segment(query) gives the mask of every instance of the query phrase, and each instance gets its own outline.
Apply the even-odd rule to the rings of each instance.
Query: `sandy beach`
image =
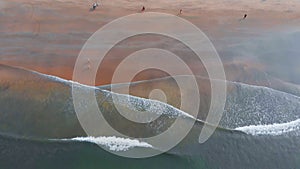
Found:
[[[43,73],[58,76],[67,79],[72,79],[73,68],[79,52],[86,41],[93,33],[104,25],[117,18],[127,15],[139,12],[142,6],[146,6],[146,11],[167,13],[176,15],[180,9],[183,9],[183,13],[180,17],[184,18],[197,26],[208,36],[215,46],[225,66],[225,70],[227,74],[228,80],[237,81],[240,77],[240,70],[252,70],[267,71],[271,68],[251,56],[243,57],[240,56],[239,48],[235,48],[238,44],[242,44],[254,37],[272,37],[274,33],[290,31],[299,29],[300,21],[299,3],[296,1],[253,1],[249,2],[231,1],[231,4],[221,0],[212,2],[202,1],[201,2],[189,0],[184,2],[176,1],[168,1],[160,2],[152,0],[144,1],[101,1],[101,6],[92,12],[89,9],[93,1],[80,1],[66,0],[52,1],[38,0],[34,1],[20,0],[13,0],[11,1],[1,1],[0,6],[1,10],[0,15],[0,44],[1,48],[0,53],[0,63],[30,69]],[[96,81],[96,85],[109,84],[115,67],[128,54],[137,50],[149,47],[158,47],[165,43],[166,39],[159,37],[141,37],[133,38],[130,43],[130,48],[121,48],[129,45],[125,42],[115,47],[113,51],[105,58],[104,63],[99,70],[99,74]],[[134,80],[141,80],[164,76],[164,74],[153,72],[147,72]],[[200,64],[195,64],[190,60],[189,66],[196,71],[198,75],[206,75]],[[248,15],[248,19],[242,22],[239,21],[246,12]],[[184,58],[188,58],[189,53],[183,53]]]
[[[97,168],[122,169],[204,169],[212,168],[233,169],[273,168],[277,169],[300,168],[300,66],[300,0],[294,0],[140,0],[99,0],[99,5],[95,10],[91,10],[94,0],[0,0],[0,169],[7,169],[93,169]],[[99,45],[93,43],[83,55],[79,70],[73,73],[74,67],[81,50],[90,37],[99,29],[116,19],[135,13],[142,22],[125,21],[129,26],[119,25],[109,29],[100,37]],[[114,43],[105,39],[105,35],[123,35],[129,33],[136,33],[138,27],[148,30],[156,28],[160,31],[168,31],[175,28],[180,35],[176,38],[148,33],[133,36],[118,42],[105,56],[96,72],[98,54]],[[202,31],[210,41],[204,41],[191,29],[185,30],[182,25],[175,23],[169,18],[150,16],[148,12],[157,12],[170,14],[189,21]],[[149,48],[156,48],[145,55],[144,60],[138,61],[143,55],[139,55],[124,66],[117,79],[111,84],[118,66],[129,56]],[[199,45],[192,47],[206,58],[202,62],[186,43],[181,43],[182,39],[189,42],[200,41]],[[226,80],[220,76],[208,77],[210,68],[224,68]],[[195,76],[187,76],[183,66],[173,62],[170,53],[190,69]],[[222,64],[212,58],[210,43],[215,47]],[[213,73],[223,74],[222,70],[213,69]],[[162,68],[168,66],[172,76]],[[154,53],[160,49],[169,53]],[[139,73],[135,68],[144,68]],[[132,72],[137,73],[132,77],[128,78]],[[96,74],[95,83],[91,77]],[[144,5],[146,11],[140,12]],[[166,27],[164,23],[173,23]]]

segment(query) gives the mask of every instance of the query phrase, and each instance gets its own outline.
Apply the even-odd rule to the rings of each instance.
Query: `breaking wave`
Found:
[[[126,151],[132,148],[140,147],[143,148],[153,148],[152,145],[148,144],[149,143],[138,141],[140,140],[126,138],[122,138],[113,136],[109,137],[101,136],[103,137],[94,137],[90,136],[88,137],[78,137],[70,139],[61,139],[63,140],[67,140],[80,141],[94,143],[100,146],[103,146],[109,149],[109,150],[118,152],[119,151]]]
[[[253,125],[241,127],[236,128],[235,130],[238,130],[244,132],[248,134],[255,135],[274,135],[272,136],[283,135],[288,134],[299,135],[298,132],[300,128],[300,119],[297,119],[297,120],[285,123],[276,123],[268,125]]]
[[[276,124],[281,124],[286,123],[300,119],[300,98],[294,95],[272,89],[266,87],[256,86],[238,83],[229,83],[233,89],[227,96],[227,99],[225,109],[220,125],[224,127],[233,129],[235,128],[247,126],[262,126]]]

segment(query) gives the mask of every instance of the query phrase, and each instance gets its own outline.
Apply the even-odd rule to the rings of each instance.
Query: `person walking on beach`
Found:
[[[141,12],[144,12],[145,10],[145,6],[143,6],[141,10]]]
[[[180,8],[178,15],[178,16],[182,14],[183,10],[181,9]]]
[[[248,15],[246,14],[244,14],[243,18],[239,19],[240,22],[246,19]]]
[[[92,10],[94,10],[99,6],[97,2],[95,2],[92,7]]]

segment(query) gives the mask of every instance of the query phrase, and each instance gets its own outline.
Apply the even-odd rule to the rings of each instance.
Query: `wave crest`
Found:
[[[280,135],[291,133],[293,133],[297,134],[300,128],[300,119],[297,119],[297,120],[285,123],[276,123],[268,125],[254,125],[239,127],[235,129],[252,135],[271,135],[275,136]]]
[[[70,139],[63,139],[66,140],[81,141],[85,142],[89,142],[94,143],[98,145],[103,146],[109,149],[109,150],[118,152],[119,151],[126,151],[132,148],[138,147],[145,148],[153,148],[153,146],[145,142],[141,142],[141,141],[135,139],[123,138],[113,136],[109,137],[101,136],[103,137],[94,137],[90,136],[88,137],[78,137]]]

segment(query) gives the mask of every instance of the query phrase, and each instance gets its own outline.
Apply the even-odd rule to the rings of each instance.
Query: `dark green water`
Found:
[[[208,141],[203,144],[198,144],[197,141],[192,141],[198,130],[194,128],[189,135],[178,145],[168,152],[154,157],[141,159],[131,159],[117,156],[110,153],[95,144],[86,142],[70,141],[36,140],[24,139],[7,136],[1,136],[0,141],[0,169],[54,169],[52,168],[60,169],[117,169],[121,168],[128,169],[180,169],[225,168],[280,168],[284,169],[291,168],[300,168],[300,141],[298,137],[278,136],[250,136],[239,132],[217,131]]]
[[[71,93],[71,83],[57,78],[4,66],[0,67],[0,73],[11,74],[14,78],[4,81],[0,81],[0,132],[17,135],[18,137],[0,134],[0,169],[208,169],[300,169],[300,150],[299,127],[298,123],[283,124],[285,131],[296,130],[290,133],[284,134],[277,127],[277,136],[267,135],[275,131],[271,130],[260,136],[249,135],[238,131],[218,127],[211,138],[203,144],[198,144],[198,138],[204,123],[198,120],[186,138],[175,147],[167,152],[154,157],[142,159],[132,159],[117,156],[108,152],[97,145],[89,142],[82,142],[71,140],[48,140],[55,138],[69,138],[86,135],[78,122],[73,107]],[[278,101],[287,100],[280,105],[294,111],[282,111],[284,116],[288,116],[288,112],[293,113],[290,120],[286,119],[284,122],[294,121],[298,119],[298,98],[292,96],[280,95],[272,90],[267,90],[256,87],[238,89],[234,96],[243,95],[230,100],[230,105],[239,105],[237,109],[248,107],[251,111],[242,118],[234,115],[228,120],[228,124],[234,123],[233,119],[248,120],[256,122],[256,118],[270,117],[268,124],[273,124],[273,120],[281,120],[281,116],[275,116],[274,112],[281,110],[276,107]],[[184,124],[189,124],[192,119],[164,114],[157,123],[151,123],[154,125],[134,125],[118,115],[113,103],[110,97],[105,97],[108,91],[96,90],[102,112],[108,122],[122,132],[132,137],[141,138],[159,134],[168,128],[173,122],[175,118],[180,120]],[[236,104],[245,98],[254,99],[248,92],[258,91],[260,98],[266,98],[270,105],[263,102],[256,105],[267,105],[262,116],[254,115],[250,118],[246,115],[257,111],[255,106],[249,106],[249,102],[242,104]],[[155,148],[134,148],[127,151],[154,151]],[[171,114],[177,111],[169,107]],[[234,106],[229,112],[234,112]],[[82,89],[87,89],[82,85]]]

